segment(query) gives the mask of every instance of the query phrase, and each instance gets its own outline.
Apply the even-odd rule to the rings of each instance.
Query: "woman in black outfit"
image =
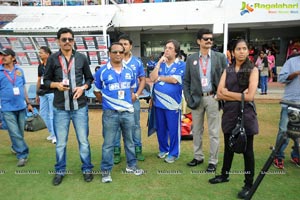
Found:
[[[240,113],[241,93],[244,93],[245,100],[244,113],[244,126],[247,137],[247,143],[246,152],[243,153],[245,169],[244,174],[245,175],[244,186],[238,194],[238,198],[244,199],[248,193],[253,184],[254,174],[254,162],[253,139],[254,134],[258,134],[258,123],[253,100],[258,86],[258,70],[250,61],[248,57],[249,53],[248,45],[245,40],[241,39],[233,45],[233,52],[235,60],[231,66],[226,69],[222,75],[217,92],[217,98],[225,101],[223,110],[222,123],[222,128],[224,135],[224,152],[223,165],[221,174],[209,180],[211,184],[223,183],[229,181],[230,170],[234,154],[229,148],[228,144],[229,142],[229,137],[237,122],[237,119]]]

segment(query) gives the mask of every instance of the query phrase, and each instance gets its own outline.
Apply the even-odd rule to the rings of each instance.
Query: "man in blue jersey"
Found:
[[[184,73],[185,67],[185,62],[175,59],[179,56],[180,50],[180,44],[175,40],[167,40],[164,50],[164,53],[159,60],[156,66],[150,75],[150,79],[155,82],[153,91],[154,93],[153,106],[155,106],[156,125],[157,129],[157,135],[159,146],[159,151],[158,158],[165,158],[165,162],[172,163],[179,158],[180,152],[181,124],[181,108],[183,80]]]
[[[25,86],[25,78],[23,70],[16,64],[16,56],[15,52],[11,49],[5,49],[0,51],[0,54],[2,54],[2,65],[0,65],[0,87],[1,111],[7,127],[8,131],[12,144],[12,152],[15,152],[18,160],[17,166],[21,167],[25,166],[28,158],[29,153],[29,149],[24,139],[24,128],[25,124],[26,106],[32,113],[33,109],[29,102]]]
[[[193,123],[192,134],[193,132],[194,153],[194,157],[192,161],[186,164],[189,166],[196,166],[203,163],[204,159],[204,154],[202,149],[204,126],[204,116],[207,116],[209,138],[210,140],[210,154],[208,162],[207,172],[211,173],[216,171],[218,160],[219,141],[220,123],[219,102],[214,98],[217,91],[218,84],[223,71],[227,66],[226,58],[224,54],[211,50],[213,43],[213,35],[211,31],[207,29],[200,29],[197,34],[197,43],[200,47],[199,51],[193,54],[187,58],[185,75],[184,80],[184,94],[188,107],[192,109]]]
[[[134,108],[134,118],[135,124],[133,132],[133,139],[135,147],[135,151],[137,159],[140,161],[144,161],[145,159],[142,153],[141,131],[140,122],[140,107],[139,96],[141,95],[146,83],[145,74],[143,64],[137,57],[133,56],[131,52],[132,46],[132,41],[129,37],[128,35],[124,34],[119,37],[119,42],[123,45],[125,49],[123,61],[127,66],[131,68],[134,74],[135,81],[134,88],[134,93],[132,93],[132,100]],[[114,151],[114,163],[116,164],[120,163],[121,159],[120,155],[121,151],[120,142],[121,137],[121,133],[119,132],[116,137],[116,139]]]
[[[95,85],[101,92],[99,93],[100,97],[99,102],[102,102],[103,115],[102,116],[103,135],[104,141],[102,147],[102,159],[101,163],[102,181],[104,183],[112,182],[111,173],[114,162],[113,158],[114,154],[114,145],[116,136],[121,130],[124,141],[125,151],[127,162],[126,173],[133,173],[136,175],[142,175],[144,170],[138,169],[133,140],[133,135],[132,133],[134,125],[134,107],[132,103],[132,97],[134,90],[135,78],[134,73],[131,68],[127,66],[122,62],[124,55],[125,49],[121,43],[113,43],[109,49],[110,61],[96,72],[95,79]]]

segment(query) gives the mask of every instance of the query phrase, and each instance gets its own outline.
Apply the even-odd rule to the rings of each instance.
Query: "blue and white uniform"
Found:
[[[138,79],[141,77],[145,77],[145,74],[143,64],[137,57],[131,56],[131,58],[127,61],[123,60],[123,63],[127,66],[131,68],[134,74],[135,79],[134,92],[135,94],[138,89],[139,85],[139,83]]]
[[[176,84],[159,81],[154,84],[154,102],[156,118],[157,126],[157,135],[159,144],[159,148],[160,152],[169,152],[169,155],[173,156],[178,158],[180,153],[181,122],[181,104],[182,98],[183,80],[185,68],[185,62],[181,61],[176,61],[169,66],[165,63],[161,63],[158,75],[161,77],[166,76],[175,78],[178,82]],[[168,137],[170,137],[170,146],[168,143]]]
[[[110,63],[102,67],[96,72],[95,79],[95,86],[101,90],[102,96],[102,110],[108,110],[125,111],[134,112],[131,96],[131,88],[134,86],[135,82],[133,71],[130,68],[123,64],[122,72],[119,74],[113,69]]]

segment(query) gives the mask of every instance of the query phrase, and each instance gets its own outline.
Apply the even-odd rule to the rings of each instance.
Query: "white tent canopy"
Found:
[[[87,11],[83,9],[78,9],[79,5],[78,7],[72,7],[69,12],[67,12],[59,7],[57,7],[54,9],[46,11],[41,10],[46,8],[40,8],[40,10],[36,10],[39,12],[25,12],[28,10],[23,10],[25,11],[16,15],[18,15],[14,20],[3,27],[2,30],[17,32],[57,32],[60,28],[65,27],[71,28],[74,31],[106,31],[109,26],[110,26],[112,19],[116,13],[116,9],[105,9],[98,6],[97,9],[89,10]]]

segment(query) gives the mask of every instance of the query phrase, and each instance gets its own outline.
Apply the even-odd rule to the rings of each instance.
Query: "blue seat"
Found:
[[[30,84],[28,88],[28,91],[27,92],[29,100],[35,100],[36,96],[36,84]]]

